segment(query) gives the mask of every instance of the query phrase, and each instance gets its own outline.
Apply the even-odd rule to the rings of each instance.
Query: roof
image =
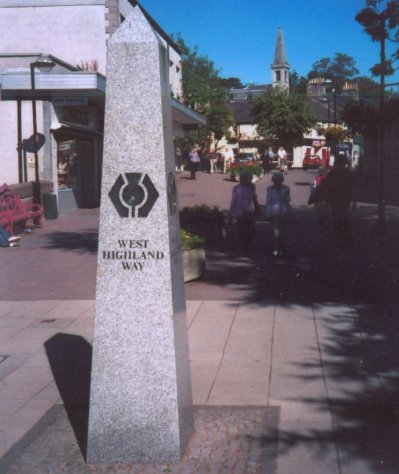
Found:
[[[251,110],[251,102],[245,101],[240,101],[236,102],[229,103],[232,109],[234,114],[234,119],[235,123],[240,124],[250,124],[254,123],[254,117]]]
[[[344,108],[347,103],[353,100],[350,96],[338,94],[334,97],[334,94],[328,94],[324,96],[316,98],[314,97],[307,97],[307,101],[311,109],[315,115],[318,122],[327,123],[332,123],[334,120],[334,112],[336,109],[336,119],[337,123],[342,123],[341,116]]]

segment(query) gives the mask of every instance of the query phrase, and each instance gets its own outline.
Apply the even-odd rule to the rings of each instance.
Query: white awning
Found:
[[[47,100],[56,104],[60,102],[60,98],[65,98],[65,103],[69,102],[66,98],[70,97],[72,106],[74,100],[78,103],[78,99],[83,97],[99,101],[104,105],[106,86],[106,78],[100,74],[95,72],[78,71],[59,73],[47,73],[35,72],[35,87],[32,91],[31,82],[31,77],[29,71],[8,71],[0,75],[1,87],[0,93],[1,99],[5,101],[16,100]],[[184,126],[193,126],[206,124],[206,120],[203,116],[171,97],[172,116],[173,120]]]
[[[39,99],[50,100],[57,96],[82,96],[104,97],[105,93],[106,81],[105,77],[95,72],[87,72],[83,71],[59,73],[35,73],[35,89],[32,91],[30,73],[25,71],[17,72],[6,72],[0,75],[1,85],[1,100],[15,100],[20,99],[24,100]]]

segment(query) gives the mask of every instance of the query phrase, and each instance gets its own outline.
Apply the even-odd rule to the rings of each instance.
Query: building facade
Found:
[[[173,132],[176,142],[183,136],[185,126],[204,122],[203,118],[179,102],[182,95],[180,49],[136,0],[0,0],[0,28],[9,34],[0,36],[0,73],[1,91],[0,114],[0,147],[2,151],[2,159],[0,163],[0,182],[9,184],[39,181],[51,182],[57,197],[60,212],[77,207],[93,207],[99,204],[102,161],[102,147],[106,78],[106,59],[108,39],[134,8],[141,8],[151,25],[160,42],[165,45],[169,56],[169,72],[173,125]],[[43,138],[37,151],[38,158],[37,165],[32,142],[35,129]],[[47,69],[41,67],[43,61],[51,65]]]

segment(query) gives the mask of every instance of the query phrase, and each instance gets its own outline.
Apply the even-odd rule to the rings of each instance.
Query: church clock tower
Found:
[[[290,67],[287,61],[285,48],[282,28],[280,26],[278,29],[278,33],[273,64],[271,65],[272,71],[272,87],[278,87],[285,90],[289,91],[289,71]]]

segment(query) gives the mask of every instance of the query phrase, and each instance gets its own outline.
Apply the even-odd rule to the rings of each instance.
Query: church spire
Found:
[[[287,60],[284,41],[282,27],[278,27],[278,32],[275,50],[274,60],[271,66],[272,70],[272,83],[273,87],[280,87],[288,90],[289,86],[289,69],[290,67]]]

